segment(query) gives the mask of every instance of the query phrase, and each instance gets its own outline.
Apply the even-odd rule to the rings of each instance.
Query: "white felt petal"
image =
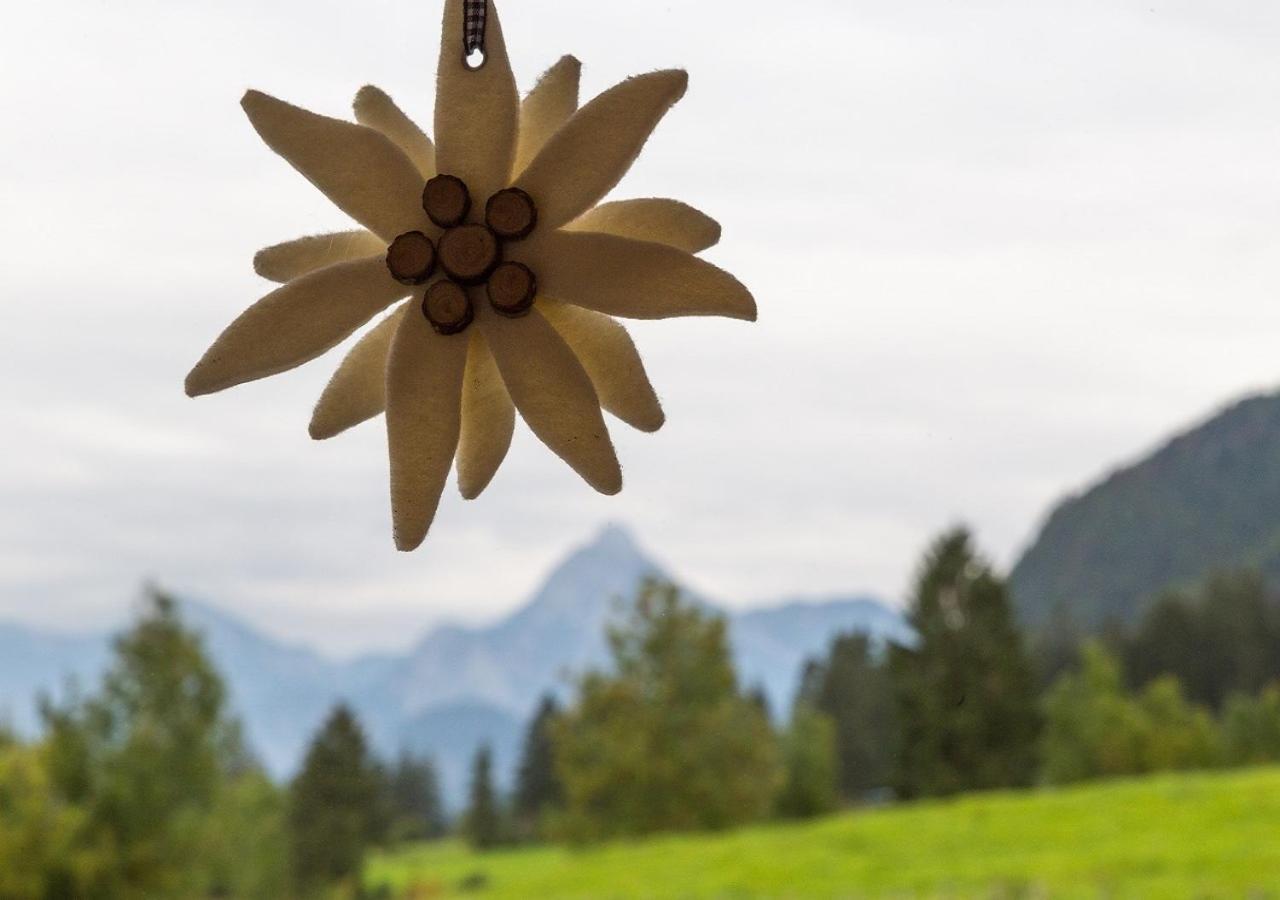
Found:
[[[669,108],[682,97],[688,84],[686,72],[671,70],[634,77],[606,91],[581,108],[547,143],[517,179],[516,185],[528,192],[538,206],[540,229],[553,229],[570,222],[595,204],[617,184],[635,160],[648,137]]]
[[[628,424],[642,431],[653,432],[661,428],[665,418],[659,401],[652,387],[639,354],[625,327],[606,315],[543,298],[538,305],[545,317],[572,348],[594,385],[602,407]]]
[[[424,181],[435,175],[435,147],[430,138],[395,103],[389,95],[376,87],[369,85],[360,89],[354,100],[353,109],[357,122],[381,132],[403,151],[413,161]]]
[[[364,126],[318,115],[256,91],[248,91],[241,103],[256,130],[264,141],[352,218],[389,242],[403,232],[419,228],[426,219],[421,206],[422,178],[411,160],[383,134]]]
[[[514,430],[514,406],[503,383],[490,349],[481,329],[473,328],[463,390],[461,435],[458,450],[457,474],[460,493],[467,500],[477,498],[488,485],[507,454]]]
[[[692,253],[698,253],[715,245],[720,240],[721,228],[716,221],[693,207],[676,200],[661,198],[644,198],[605,203],[590,210],[564,228],[565,230],[599,232],[646,241],[661,243]]]
[[[245,382],[283,372],[315,358],[335,346],[396,300],[407,295],[411,289],[392,280],[382,257],[378,256],[331,265],[286,283],[251,306],[226,328],[187,376],[185,389],[190,396],[212,393]]]
[[[413,550],[421,544],[430,528],[459,440],[462,384],[469,342],[466,334],[442,336],[434,331],[423,315],[404,315],[393,337],[387,363],[387,425],[394,541],[399,550]]]
[[[621,488],[621,472],[600,409],[598,398],[589,376],[565,341],[535,308],[521,318],[509,319],[487,312],[478,316],[506,387],[522,417],[539,439],[577,471],[592,487],[604,494],[616,494]]]
[[[571,117],[578,107],[581,64],[574,56],[566,55],[545,72],[521,104],[519,134],[514,172],[522,172],[557,130]]]
[[[318,440],[328,439],[382,413],[385,409],[386,373],[387,358],[394,333],[405,313],[416,304],[404,304],[380,322],[360,339],[348,353],[325,388],[314,409],[309,429],[312,438]]]
[[[464,62],[463,35],[464,0],[445,0],[441,49],[437,73],[437,92],[435,112],[436,162],[439,172],[461,178],[469,187],[474,208],[482,209],[489,195],[507,186],[514,159],[518,121],[519,99],[497,13],[492,0],[488,1],[484,43],[485,63],[479,68],[471,71]]]
[[[749,291],[730,274],[697,257],[670,246],[599,233],[562,231],[537,237],[518,247],[520,258],[536,270],[540,294],[610,315],[644,319],[706,315],[724,316],[755,321],[757,307]]]
[[[267,247],[256,254],[253,263],[256,273],[262,277],[278,283],[285,283],[299,276],[335,263],[385,253],[388,243],[365,229],[309,236]]]

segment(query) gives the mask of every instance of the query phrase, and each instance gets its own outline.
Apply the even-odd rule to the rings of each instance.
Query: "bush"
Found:
[[[1098,644],[1090,643],[1083,649],[1081,670],[1061,675],[1049,691],[1045,701],[1045,731],[1042,748],[1042,776],[1048,782],[1057,784],[1136,772],[1141,769],[1144,727],[1141,714],[1123,693],[1119,663]]]
[[[1208,711],[1186,701],[1178,678],[1166,676],[1152,682],[1144,689],[1137,701],[1144,725],[1142,764],[1141,771],[1148,772],[1204,768],[1218,764],[1221,758],[1220,735]]]
[[[1206,709],[1187,703],[1177,679],[1169,675],[1151,682],[1136,699],[1125,694],[1118,661],[1094,642],[1083,649],[1081,670],[1062,675],[1050,690],[1045,701],[1046,729],[1042,747],[1042,777],[1050,783],[1064,783],[1102,777],[1213,766],[1221,760],[1221,736]]]
[[[1227,702],[1223,720],[1223,738],[1225,759],[1232,765],[1252,765],[1280,761],[1280,685],[1272,685],[1255,698],[1240,694],[1232,695]]]

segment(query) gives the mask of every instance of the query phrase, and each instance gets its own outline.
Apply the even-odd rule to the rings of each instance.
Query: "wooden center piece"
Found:
[[[465,284],[474,284],[484,281],[499,262],[499,243],[493,232],[484,225],[470,224],[449,229],[440,239],[438,253],[442,267],[455,280]]]
[[[490,275],[486,288],[490,302],[495,311],[507,317],[517,317],[526,314],[534,303],[537,288],[535,275],[527,266],[516,262],[503,262]]]
[[[434,270],[436,262],[436,254],[434,245],[426,235],[419,231],[412,231],[398,236],[389,246],[386,258],[386,265],[393,278],[402,284],[411,285],[419,285],[426,282]]]
[[[537,210],[532,198],[524,191],[518,188],[508,188],[494,194],[487,202],[485,215],[487,224],[500,238],[508,240],[519,240],[529,235],[535,227],[537,220]]]
[[[459,225],[466,219],[471,207],[471,201],[468,189],[462,180],[452,175],[442,174],[434,177],[425,184],[422,200],[423,207],[430,219],[441,228],[449,228]]]
[[[427,290],[422,305],[424,314],[434,329],[442,335],[451,335],[463,331],[471,324],[473,317],[473,310],[465,289],[452,281],[442,279],[435,282]]]

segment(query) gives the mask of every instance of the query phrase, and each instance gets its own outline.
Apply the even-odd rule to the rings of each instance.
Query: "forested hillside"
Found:
[[[1214,569],[1257,568],[1273,580],[1280,580],[1280,394],[1273,393],[1242,400],[1200,425],[1176,437],[1147,458],[1118,470],[1078,496],[1069,497],[1054,509],[1039,534],[1013,570],[1011,580],[1016,605],[1026,624],[1039,626],[1064,613],[1076,624],[1094,629],[1111,620],[1133,623],[1154,596],[1164,589],[1200,581]]]

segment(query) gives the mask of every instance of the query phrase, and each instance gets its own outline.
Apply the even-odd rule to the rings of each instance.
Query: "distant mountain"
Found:
[[[203,634],[210,653],[224,677],[253,747],[271,771],[282,778],[294,770],[311,735],[333,703],[341,698],[353,705],[379,751],[390,755],[404,748],[433,753],[441,767],[447,799],[456,804],[463,795],[470,756],[481,742],[493,745],[498,774],[508,777],[525,721],[546,691],[568,692],[571,675],[606,662],[605,623],[646,577],[672,577],[640,550],[629,532],[612,525],[557,566],[527,603],[494,624],[482,627],[443,625],[432,629],[405,655],[368,656],[348,663],[334,662],[305,647],[279,642],[207,604],[185,602],[182,615]],[[910,634],[900,614],[869,598],[803,599],[745,612],[727,613],[734,652],[743,684],[762,686],[777,711],[788,710],[804,658],[821,651],[837,632],[860,629],[878,640],[905,640]],[[56,688],[68,674],[92,683],[109,657],[109,636],[60,637],[17,626],[0,626],[0,710],[25,732],[36,728],[32,699],[40,689]],[[695,596],[695,601],[716,609],[716,604]]]
[[[0,624],[0,724],[12,726],[22,733],[29,733],[37,729],[36,698],[40,692],[58,692],[70,678],[87,685],[92,684],[106,665],[109,654],[109,643],[102,635],[74,636],[44,633],[18,625]]]
[[[1197,582],[1215,568],[1245,566],[1259,568],[1271,578],[1280,580],[1280,397],[1280,393],[1247,398],[1175,438],[1143,460],[1115,472],[1080,495],[1066,499],[1053,510],[1040,533],[1012,571],[1011,584],[1017,606],[1027,624],[1046,625],[1059,609],[1080,625],[1096,628],[1109,620],[1133,621],[1153,596],[1165,588]]]
[[[405,721],[400,730],[400,746],[416,755],[430,756],[436,764],[450,806],[456,809],[463,805],[475,748],[487,744],[493,752],[494,775],[500,789],[505,790],[512,787],[525,725],[524,719],[493,705],[473,701],[443,704],[420,713]]]

